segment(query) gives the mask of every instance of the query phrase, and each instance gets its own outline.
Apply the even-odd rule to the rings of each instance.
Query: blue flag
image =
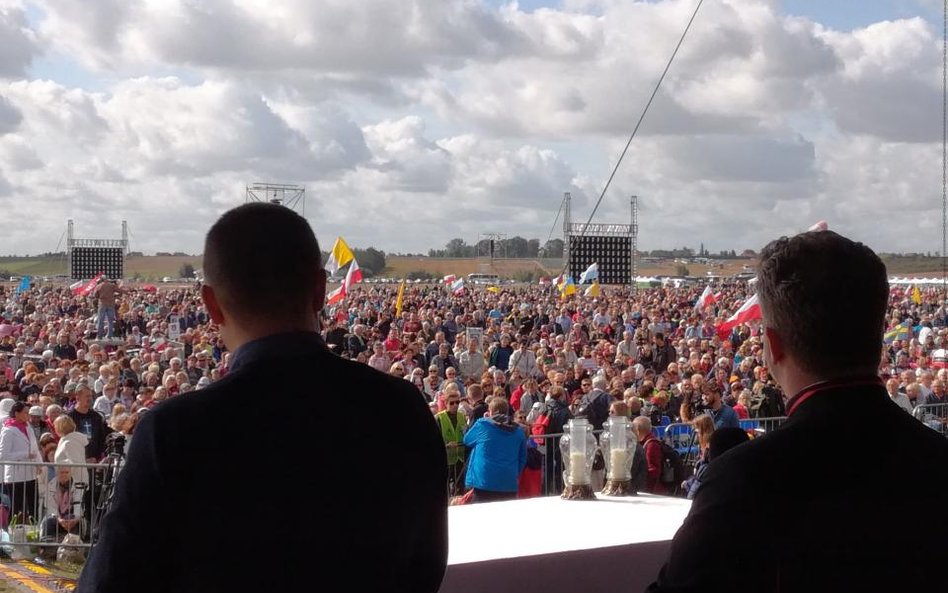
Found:
[[[24,276],[21,280],[20,285],[16,288],[15,293],[17,295],[29,289],[31,277],[29,276]]]

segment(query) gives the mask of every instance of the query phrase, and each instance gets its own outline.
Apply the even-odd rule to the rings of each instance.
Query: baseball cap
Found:
[[[43,408],[37,405],[33,406],[29,409],[29,415],[34,416],[43,417],[44,413]]]

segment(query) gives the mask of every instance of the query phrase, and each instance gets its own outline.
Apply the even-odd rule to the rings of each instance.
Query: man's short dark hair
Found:
[[[824,378],[876,372],[880,361],[883,326],[889,291],[885,265],[871,249],[831,231],[813,231],[773,241],[763,249],[758,273],[758,296],[766,323],[781,336],[785,348],[806,371]]]
[[[239,315],[261,315],[291,318],[304,313],[310,308],[314,296],[316,272],[321,266],[321,255],[317,240],[308,222],[294,211],[283,206],[266,203],[249,203],[226,212],[211,228],[206,236],[203,265],[206,283],[211,286],[224,307]]]

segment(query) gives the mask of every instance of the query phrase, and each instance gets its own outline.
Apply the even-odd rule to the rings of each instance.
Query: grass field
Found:
[[[179,270],[186,264],[190,264],[196,269],[200,269],[202,257],[198,256],[142,256],[126,258],[125,273],[126,278],[133,278],[137,276],[143,280],[150,281],[158,281],[167,276],[174,278],[179,277]],[[60,274],[68,274],[68,268],[64,258],[46,258],[36,257],[11,259],[0,258],[0,271],[9,272],[9,275],[50,276]]]
[[[562,264],[560,260],[506,259],[490,262],[473,258],[440,258],[389,256],[386,261],[387,266],[381,277],[402,278],[412,272],[424,271],[437,277],[454,274],[460,277],[473,273],[493,273],[505,278],[513,278],[522,273],[533,273],[534,277],[559,275]],[[187,263],[199,270],[203,262],[201,256],[138,256],[126,258],[126,278],[137,278],[145,281],[158,282],[164,277],[177,278],[182,267]],[[50,276],[68,273],[65,258],[31,257],[27,258],[0,258],[0,270],[10,275]],[[884,260],[890,275],[939,277],[942,265],[940,257],[897,257],[885,256]],[[753,269],[756,263],[753,259],[722,260],[720,266],[711,267],[703,264],[690,264],[686,265],[691,276],[705,277],[710,270],[716,275],[729,276]],[[669,260],[659,263],[643,262],[638,266],[639,276],[677,275],[679,265]]]

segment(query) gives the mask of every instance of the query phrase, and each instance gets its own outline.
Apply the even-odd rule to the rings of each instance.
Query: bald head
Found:
[[[652,427],[650,419],[646,416],[638,416],[632,420],[632,428],[636,435],[640,440],[648,436],[652,431]]]

